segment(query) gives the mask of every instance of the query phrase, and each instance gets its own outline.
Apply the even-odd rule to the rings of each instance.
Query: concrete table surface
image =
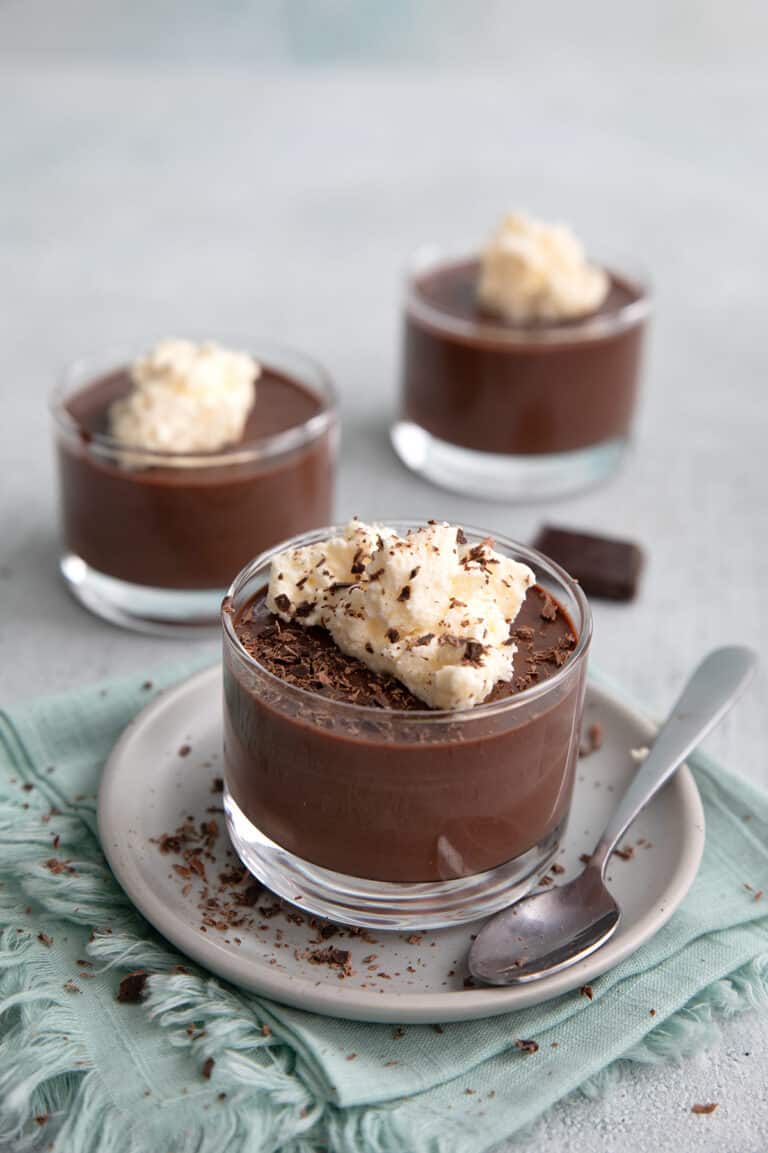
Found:
[[[687,669],[712,646],[737,640],[768,648],[768,540],[766,510],[765,248],[766,170],[754,148],[763,131],[768,84],[762,63],[746,49],[701,69],[693,57],[655,68],[650,58],[607,73],[581,52],[544,76],[535,56],[512,69],[416,69],[256,70],[241,63],[107,61],[96,55],[7,57],[0,72],[0,124],[4,146],[0,225],[2,391],[0,517],[0,699],[5,703],[115,674],[141,672],[200,647],[130,635],[93,619],[70,600],[56,576],[57,514],[45,396],[63,362],[89,349],[170,334],[268,335],[313,353],[330,368],[341,393],[344,430],[338,487],[337,515],[441,517],[528,539],[543,519],[632,536],[648,547],[648,564],[639,598],[631,606],[596,605],[594,663],[620,681],[650,712],[663,713]],[[508,203],[571,221],[593,251],[625,255],[653,271],[657,309],[634,451],[619,477],[572,500],[542,504],[487,504],[438,490],[406,473],[388,447],[387,430],[396,399],[399,277],[406,254],[422,242],[479,239]],[[758,1153],[768,1141],[768,1017],[748,1016],[725,1025],[720,1042],[703,1057],[674,1068],[630,1070],[604,1100],[562,1103],[512,1149],[534,1152],[690,1149]],[[756,685],[706,746],[725,765],[768,785],[765,664]],[[721,1103],[711,1117],[691,1116],[690,1105],[703,1100]]]

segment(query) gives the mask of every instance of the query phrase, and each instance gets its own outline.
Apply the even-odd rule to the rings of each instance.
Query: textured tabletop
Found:
[[[57,518],[45,396],[63,362],[89,349],[176,333],[273,337],[313,353],[330,368],[341,394],[344,426],[337,515],[434,517],[480,525],[527,541],[543,520],[632,536],[648,549],[648,563],[639,598],[630,606],[596,605],[594,659],[652,712],[664,713],[686,671],[711,646],[737,640],[768,649],[768,519],[766,515],[765,222],[768,176],[761,151],[768,87],[761,50],[767,28],[757,6],[737,2],[721,28],[692,4],[650,5],[626,27],[603,20],[610,6],[580,5],[578,24],[556,3],[551,28],[529,11],[521,27],[490,2],[482,54],[475,30],[466,31],[476,58],[441,26],[436,64],[424,68],[417,34],[399,67],[385,38],[379,61],[351,58],[332,65],[320,52],[300,67],[288,60],[304,50],[274,33],[280,4],[269,5],[266,46],[250,4],[237,5],[215,35],[193,3],[179,52],[135,32],[120,46],[86,0],[72,5],[74,23],[57,36],[47,17],[58,5],[32,0],[0,6],[0,134],[4,143],[0,203],[2,418],[0,422],[0,692],[3,702],[165,662],[186,652],[182,643],[134,637],[94,620],[69,600],[56,576]],[[425,241],[472,241],[486,232],[508,203],[571,222],[592,251],[622,256],[652,271],[657,307],[634,451],[616,479],[565,503],[487,504],[441,491],[406,474],[386,439],[396,397],[399,277],[407,253]],[[760,1153],[768,1141],[768,1016],[730,1022],[708,1054],[680,1067],[627,1072],[607,1098],[562,1104],[513,1148],[530,1153],[684,1149]],[[706,746],[728,766],[768,786],[768,673],[765,662],[758,683]],[[692,1116],[689,1106],[696,1101],[720,1102],[712,1117]],[[147,3],[135,8],[154,35],[158,16]]]

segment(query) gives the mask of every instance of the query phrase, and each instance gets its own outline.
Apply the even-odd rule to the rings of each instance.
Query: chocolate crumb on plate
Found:
[[[579,990],[580,994],[586,997],[592,1002],[593,996],[593,988],[590,984],[586,984],[581,986]]]
[[[557,562],[580,584],[587,595],[605,599],[628,601],[635,597],[643,564],[643,553],[639,546],[633,542],[596,534],[543,525],[534,542],[534,547]]]
[[[518,1050],[528,1053],[534,1053],[538,1051],[539,1047],[538,1043],[534,1040],[530,1039],[517,1039],[514,1044]]]
[[[203,1064],[201,1071],[203,1078],[210,1079],[212,1071],[215,1065],[215,1061],[213,1057],[208,1057]]]
[[[597,722],[589,725],[586,735],[586,739],[579,747],[578,754],[580,758],[585,757],[600,749],[603,743],[603,730],[601,725]]]
[[[37,938],[41,943],[47,947],[51,947],[53,944],[53,938],[46,933],[42,931],[38,933]]]
[[[351,957],[349,950],[340,949],[332,946],[324,948],[312,950],[307,953],[307,959],[313,964],[324,965],[339,970],[341,976],[348,976],[352,974]]]
[[[707,1103],[705,1104],[696,1104],[692,1105],[691,1110],[692,1114],[705,1115],[712,1114],[718,1107],[718,1103]]]
[[[188,756],[191,751],[191,746],[188,744],[182,744],[178,750],[178,756],[182,758]]]

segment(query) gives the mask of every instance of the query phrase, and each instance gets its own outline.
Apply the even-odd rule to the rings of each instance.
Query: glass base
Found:
[[[391,428],[391,440],[398,457],[411,470],[442,487],[468,495],[499,500],[523,500],[529,502],[544,498],[567,495],[602,481],[618,467],[628,442],[621,438],[566,453],[519,455],[481,452],[437,439],[419,425],[409,421],[399,421]]]
[[[225,787],[224,806],[229,835],[238,857],[251,873],[274,893],[307,912],[352,926],[394,930],[438,928],[464,923],[487,916],[511,904],[530,891],[557,852],[565,821],[541,843],[520,856],[486,872],[451,880],[406,884],[367,880],[334,872],[297,857],[268,838],[248,819]]]
[[[223,590],[179,590],[155,588],[126,582],[99,572],[91,567],[81,557],[67,552],[60,558],[60,570],[68,589],[79,602],[96,615],[117,625],[143,633],[181,637],[199,636],[208,628],[218,626]]]

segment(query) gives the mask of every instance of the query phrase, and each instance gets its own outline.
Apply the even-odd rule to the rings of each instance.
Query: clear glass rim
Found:
[[[407,312],[449,335],[487,340],[513,348],[523,344],[576,344],[610,336],[640,324],[649,317],[653,309],[653,295],[650,277],[644,269],[619,261],[595,259],[594,263],[603,268],[612,278],[628,282],[639,294],[637,298],[606,314],[596,314],[567,324],[511,325],[489,319],[480,321],[458,318],[425,300],[419,289],[419,277],[443,266],[451,266],[480,259],[480,249],[468,247],[453,249],[442,248],[436,245],[422,245],[412,255],[405,272]]]
[[[235,631],[232,614],[226,611],[227,604],[236,598],[246,584],[277,555],[288,548],[295,548],[344,533],[344,525],[333,525],[300,534],[263,552],[241,570],[228,589],[222,602],[221,619],[225,638],[243,662],[271,682],[288,696],[304,702],[320,703],[344,715],[380,721],[384,718],[405,722],[441,724],[469,721],[519,709],[554,690],[573,674],[574,668],[582,663],[591,644],[593,622],[589,603],[580,585],[561,566],[539,551],[497,533],[467,525],[462,527],[468,538],[480,540],[492,537],[496,542],[512,552],[514,558],[544,570],[562,584],[576,601],[582,620],[577,644],[568,661],[547,680],[501,700],[457,710],[431,709],[397,710],[338,701],[290,684],[269,671],[243,647]],[[374,522],[398,531],[422,526],[423,522],[387,519]]]
[[[295,359],[309,379],[297,375],[297,379],[318,397],[322,404],[321,410],[301,424],[278,433],[253,439],[243,444],[212,451],[186,453],[127,446],[108,434],[88,432],[87,448],[96,455],[112,458],[129,454],[135,463],[168,467],[181,466],[210,467],[247,463],[272,458],[301,447],[319,438],[337,421],[338,395],[329,373],[319,362],[289,346],[267,340],[253,338],[246,341],[227,341],[227,347],[247,347],[255,359],[267,369],[280,370],[270,364],[270,356],[288,356]],[[134,357],[157,342],[150,340],[142,346],[112,345],[81,355],[66,365],[49,394],[48,407],[55,425],[62,433],[79,439],[84,430],[68,410],[66,400],[72,393],[75,381],[82,380],[81,387],[87,387],[88,366],[98,362],[114,362],[114,370],[128,366]],[[98,371],[92,379],[98,379]]]

